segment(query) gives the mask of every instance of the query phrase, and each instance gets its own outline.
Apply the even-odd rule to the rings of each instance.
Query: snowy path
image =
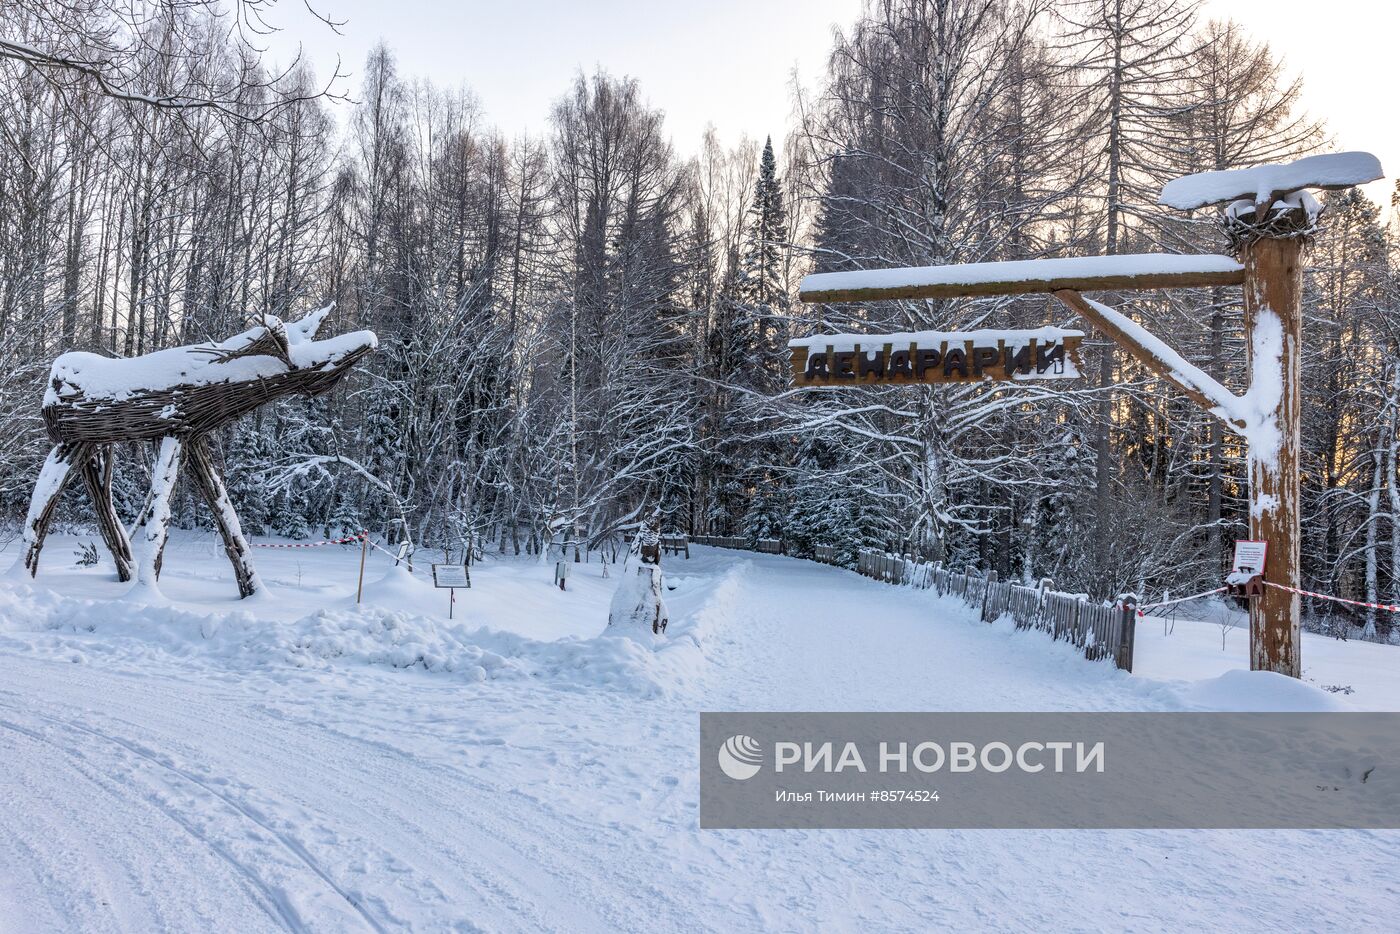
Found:
[[[1033,637],[975,623],[957,606],[811,563],[703,550],[690,562],[671,562],[678,585],[672,613],[700,629],[708,661],[698,682],[665,698],[604,689],[567,677],[469,682],[441,674],[350,664],[308,670],[116,645],[100,631],[0,635],[0,930],[688,930],[809,929],[824,920],[844,929],[1039,928],[1372,928],[1400,899],[1395,873],[1400,833],[1072,832],[699,832],[696,828],[696,711],[710,709],[1172,709],[1181,696],[1162,682],[1130,678]],[[572,598],[596,621],[602,596],[582,584]]]

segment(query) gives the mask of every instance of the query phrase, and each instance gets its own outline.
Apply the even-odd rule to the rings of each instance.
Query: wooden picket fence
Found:
[[[659,545],[663,553],[670,553],[678,556],[683,554],[686,559],[690,558],[688,536],[678,533],[663,533],[660,537]]]
[[[784,547],[781,539],[759,539],[754,542],[745,537],[731,536],[692,536],[690,540],[697,544],[718,547],[755,551],[772,554],[784,554]]]
[[[709,536],[691,536],[691,542],[702,545],[734,549],[750,549],[750,544],[748,539],[741,537]]]
[[[1095,603],[1082,596],[1052,590],[1047,580],[1034,588],[998,579],[996,572],[954,571],[939,563],[919,562],[913,558],[865,549],[858,554],[857,571],[863,575],[892,584],[935,590],[938,594],[959,597],[968,605],[979,608],[982,621],[991,622],[1010,615],[1018,629],[1038,629],[1051,634],[1054,639],[1072,642],[1089,660],[1112,659],[1118,668],[1132,672],[1137,612],[1135,600],[1129,597],[1113,605]],[[816,559],[834,563],[835,550],[817,550]]]

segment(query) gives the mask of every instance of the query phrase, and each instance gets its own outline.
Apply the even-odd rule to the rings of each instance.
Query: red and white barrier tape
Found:
[[[1263,581],[1264,585],[1304,596],[1361,607],[1381,610],[1394,613],[1400,613],[1400,606],[1352,600],[1304,590],[1266,581]]]
[[[1227,588],[1225,586],[1188,596],[1151,604],[1140,605],[1138,608],[1138,616],[1144,616],[1146,610],[1158,608],[1177,604],[1224,592]]]
[[[253,547],[284,549],[308,548],[357,542],[368,536],[367,531],[361,531],[355,535],[342,539],[303,543],[253,543]]]

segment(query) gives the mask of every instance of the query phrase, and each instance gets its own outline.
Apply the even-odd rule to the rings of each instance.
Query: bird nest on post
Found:
[[[1238,200],[1226,206],[1221,215],[1221,222],[1232,248],[1238,253],[1247,245],[1262,239],[1300,239],[1307,245],[1318,231],[1318,222],[1324,207],[1306,191],[1299,190],[1265,204],[1246,199]]]
[[[33,576],[56,502],[74,467],[78,469],[93,501],[104,542],[113,555],[119,578],[155,586],[169,522],[170,500],[179,466],[189,470],[210,506],[244,597],[261,589],[246,541],[203,437],[267,403],[288,395],[317,396],[329,391],[378,344],[374,333],[363,330],[320,341],[314,339],[333,304],[291,324],[268,315],[260,324],[227,340],[172,348],[137,357],[113,359],[86,352],[66,352],[54,361],[42,411],[47,432],[55,444],[36,484],[24,530],[26,567]],[[112,445],[122,441],[161,440],[149,504],[144,512],[146,549],[138,567],[128,537],[112,505]]]

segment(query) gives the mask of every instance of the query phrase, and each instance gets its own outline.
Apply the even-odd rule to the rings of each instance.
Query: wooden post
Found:
[[[357,589],[357,604],[361,604],[363,589],[363,581],[368,545],[368,535],[367,530],[362,530],[360,534],[360,538],[362,545],[361,558],[359,568],[359,577]]]
[[[1249,439],[1250,495],[1249,537],[1269,542],[1263,575],[1268,584],[1299,588],[1300,491],[1299,486],[1301,349],[1302,239],[1264,238],[1247,240],[1241,249],[1241,261],[1245,266],[1244,313],[1251,388],[1256,392],[1278,386],[1273,414],[1276,430]],[[1299,595],[1267,585],[1261,596],[1250,601],[1251,668],[1301,677]]]
[[[1299,587],[1299,489],[1302,256],[1303,242],[1299,237],[1242,236],[1240,258],[1244,268],[1244,321],[1248,357],[1249,397],[1256,403],[1267,402],[1270,410],[1241,417],[1241,400],[1211,378],[1187,364],[1181,356],[1154,337],[1150,346],[1121,313],[1084,299],[1076,291],[1056,291],[1056,297],[1092,323],[1140,361],[1244,436],[1250,457],[1250,537],[1270,542],[1263,579],[1268,583],[1295,588]],[[1299,596],[1277,587],[1266,587],[1263,596],[1251,601],[1251,667],[1301,678]]]
[[[1133,659],[1135,647],[1135,635],[1138,599],[1133,593],[1120,596],[1119,604],[1121,612],[1120,634],[1115,661],[1118,668],[1131,673],[1133,669]]]
[[[980,612],[981,621],[988,622],[986,613],[989,602],[991,599],[992,590],[998,580],[998,572],[994,569],[988,571]]]

